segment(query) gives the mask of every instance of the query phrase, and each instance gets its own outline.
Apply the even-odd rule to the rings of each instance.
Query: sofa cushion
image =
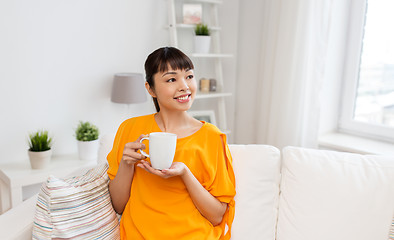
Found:
[[[388,235],[394,211],[394,157],[371,156],[320,150],[315,150],[290,147],[286,147],[282,152],[282,169],[281,192],[279,203],[279,211],[277,233],[277,240],[347,240],[351,239],[364,240],[386,240]]]
[[[280,173],[280,154],[279,150],[271,146],[259,145],[230,145],[230,151],[232,155],[234,171],[236,179],[235,216],[232,228],[232,240],[256,239],[265,240],[275,240],[275,234],[279,191]]]
[[[33,239],[65,239],[69,238],[76,239],[119,239],[119,224],[118,219],[112,207],[108,189],[109,178],[106,172],[108,168],[107,164],[101,164],[80,176],[64,179],[60,179],[50,175],[47,182],[43,184],[39,194],[37,202],[33,228]]]

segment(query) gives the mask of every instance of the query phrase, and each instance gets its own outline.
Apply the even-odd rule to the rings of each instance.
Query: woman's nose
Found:
[[[180,82],[179,80],[180,84],[179,89],[180,91],[184,91],[189,89],[189,87],[186,80],[184,79],[183,78]]]

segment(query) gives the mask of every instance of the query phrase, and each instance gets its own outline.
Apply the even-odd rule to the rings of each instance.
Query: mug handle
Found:
[[[149,158],[149,155],[146,153],[141,149],[140,148],[140,153],[146,157]],[[140,141],[141,144],[143,140],[149,140],[149,136],[147,137],[143,137]]]

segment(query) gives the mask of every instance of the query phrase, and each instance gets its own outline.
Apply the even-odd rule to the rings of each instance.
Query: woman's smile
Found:
[[[186,103],[190,101],[191,99],[191,94],[186,94],[173,98],[176,100],[181,103]]]

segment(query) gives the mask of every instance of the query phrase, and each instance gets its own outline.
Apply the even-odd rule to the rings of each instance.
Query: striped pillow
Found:
[[[393,217],[391,226],[389,234],[389,240],[394,240],[394,217]]]
[[[109,178],[107,174],[108,164],[102,164],[88,171],[84,175],[65,179],[60,179],[50,175],[47,180],[42,186],[38,197],[33,228],[33,239],[63,239],[67,238],[78,239],[120,239],[119,228],[119,222],[115,212],[112,207],[108,189]]]

